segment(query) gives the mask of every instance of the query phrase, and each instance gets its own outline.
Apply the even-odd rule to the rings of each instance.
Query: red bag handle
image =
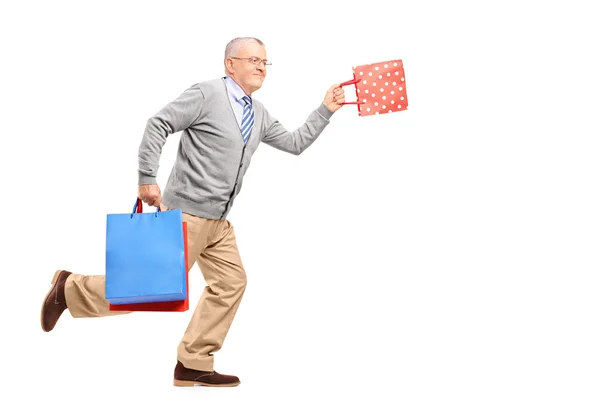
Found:
[[[340,84],[340,86],[344,86],[352,84],[356,84],[356,83],[360,82],[360,79],[354,79],[347,81]]]
[[[344,87],[343,86],[355,84],[361,81],[361,79],[351,79],[353,80],[349,80],[340,84],[340,87]],[[348,105],[353,104],[357,105],[361,104],[357,101],[355,102],[345,102],[341,104],[344,105]]]
[[[137,198],[136,203],[134,206],[132,213],[132,214],[137,213],[142,213],[143,211],[143,204],[141,199],[139,198]],[[161,212],[160,204],[157,208],[157,212]]]

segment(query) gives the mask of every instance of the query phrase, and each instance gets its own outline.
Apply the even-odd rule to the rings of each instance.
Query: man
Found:
[[[226,45],[224,64],[226,76],[193,85],[149,119],[139,149],[138,196],[146,204],[166,209],[181,209],[188,228],[189,270],[196,261],[207,284],[177,350],[177,361],[174,373],[174,385],[179,386],[237,386],[240,382],[237,377],[214,372],[213,354],[220,349],[236,313],[246,287],[246,275],[238,251],[233,227],[226,218],[240,189],[252,156],[261,141],[280,150],[299,155],[314,142],[328,124],[330,118],[344,103],[344,91],[338,84],[328,88],[323,103],[310,113],[305,123],[293,132],[288,131],[251,95],[263,85],[269,63],[263,42],[255,38],[236,38]],[[96,317],[123,314],[109,311],[109,305],[105,298],[105,275],[89,276],[58,270],[52,280],[52,286],[42,305],[41,322],[44,331],[51,331],[66,308],[73,317]],[[163,197],[156,181],[161,151],[169,135],[180,131],[181,135],[177,156],[166,185]]]

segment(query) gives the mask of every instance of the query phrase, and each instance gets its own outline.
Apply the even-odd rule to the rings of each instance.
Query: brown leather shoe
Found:
[[[205,371],[189,369],[184,366],[180,361],[178,361],[174,373],[174,386],[179,386],[183,387],[190,386],[198,386],[227,387],[236,386],[240,384],[239,378],[229,375],[223,375],[213,371]]]
[[[67,307],[65,296],[65,282],[68,276],[72,274],[71,272],[63,270],[57,270],[55,273],[51,282],[52,286],[44,300],[41,311],[41,323],[42,329],[46,332],[52,331],[61,315]]]

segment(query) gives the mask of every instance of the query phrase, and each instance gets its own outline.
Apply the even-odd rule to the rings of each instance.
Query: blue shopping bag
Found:
[[[106,300],[112,305],[178,301],[187,299],[187,269],[185,254],[182,213],[180,209],[161,211],[159,206],[155,212],[143,213],[140,199],[138,199],[131,213],[115,214],[107,214],[106,247]]]

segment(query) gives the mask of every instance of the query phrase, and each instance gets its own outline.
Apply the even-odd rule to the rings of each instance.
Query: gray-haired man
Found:
[[[188,226],[189,269],[197,262],[207,284],[177,350],[177,361],[174,373],[174,384],[178,386],[237,386],[240,382],[237,377],[215,373],[213,356],[222,346],[240,303],[246,286],[246,275],[237,247],[233,227],[226,218],[241,187],[252,156],[261,141],[283,151],[299,155],[314,142],[328,124],[330,118],[344,103],[344,90],[336,83],[326,91],[323,103],[310,113],[305,123],[293,132],[287,130],[251,95],[262,86],[269,64],[263,43],[255,38],[236,38],[227,44],[224,61],[226,76],[193,85],[148,120],[139,149],[138,197],[147,204],[165,209],[181,209]],[[87,276],[59,269],[52,280],[52,286],[44,301],[41,314],[41,323],[44,331],[51,331],[66,308],[73,317],[96,317],[123,314],[109,311],[109,305],[105,298],[105,275]],[[156,181],[161,151],[169,135],[182,131],[176,160],[169,176],[163,195]]]

